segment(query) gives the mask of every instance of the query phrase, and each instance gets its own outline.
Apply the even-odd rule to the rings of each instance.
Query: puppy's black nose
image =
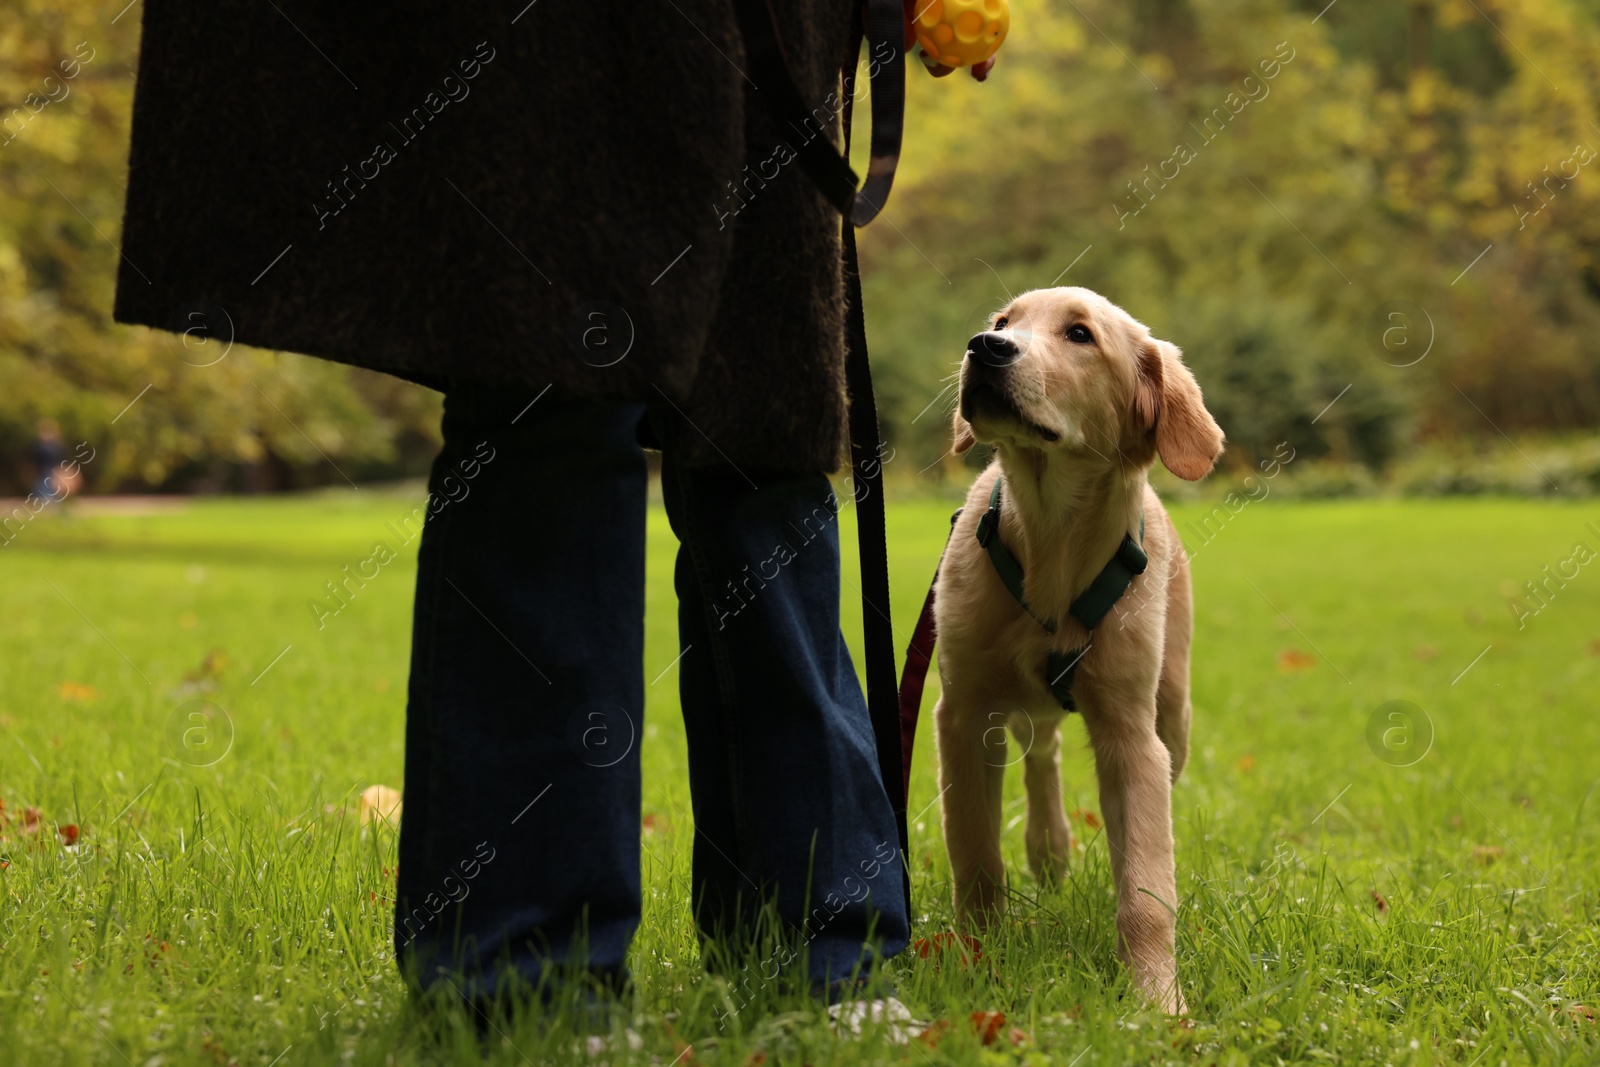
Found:
[[[982,363],[994,367],[1005,367],[1015,362],[1022,354],[1021,349],[1011,340],[999,332],[990,331],[977,334],[969,340],[969,353]]]

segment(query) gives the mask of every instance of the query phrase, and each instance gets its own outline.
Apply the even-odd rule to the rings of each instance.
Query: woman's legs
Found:
[[[860,961],[870,935],[888,956],[903,950],[909,937],[896,821],[880,775],[867,708],[839,624],[840,575],[837,505],[825,476],[715,468],[685,468],[674,462],[672,438],[695,431],[674,418],[655,420],[666,448],[662,483],[669,517],[681,544],[675,571],[679,605],[681,694],[688,741],[696,834],[693,863],[693,906],[705,935],[738,943],[749,936],[758,900],[775,898],[782,919],[809,949],[809,977],[816,985],[835,985]]]
[[[646,463],[635,439],[641,406],[559,406],[510,390],[460,389],[446,396],[443,446],[430,478],[430,510],[420,548],[408,710],[396,949],[414,952],[419,984],[469,982],[462,995],[492,996],[502,955],[524,979],[535,983],[551,963],[580,962],[601,977],[620,981],[640,912],[638,739],[642,727]],[[587,934],[586,956],[575,936],[581,926]]]
[[[464,388],[446,397],[443,447],[430,479],[431,509],[420,550],[407,727],[396,946],[414,955],[420,985],[449,982],[471,997],[492,996],[502,955],[521,978],[536,983],[551,964],[580,963],[601,977],[620,981],[640,910],[639,833],[646,467],[635,437],[641,407],[527,405],[532,395]],[[663,481],[669,516],[682,544],[677,561],[682,693],[696,826],[692,900],[703,932],[737,947],[749,940],[760,901],[770,901],[809,951],[809,979],[830,986],[851,975],[870,937],[890,956],[906,947],[909,932],[894,817],[877,765],[867,709],[839,627],[837,503],[824,476],[685,468],[673,459],[672,438],[687,429],[663,417],[654,421],[667,449]]]

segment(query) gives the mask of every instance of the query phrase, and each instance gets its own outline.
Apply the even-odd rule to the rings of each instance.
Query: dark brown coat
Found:
[[[308,0],[145,0],[116,319],[160,328],[230,330],[239,343],[299,352],[384,371],[444,389],[467,380],[550,394],[540,401],[633,400],[676,404],[700,431],[700,461],[832,470],[841,455],[845,419],[838,216],[789,157],[802,132],[776,129],[751,82],[730,0],[511,0],[491,13],[484,4],[420,0],[381,4],[312,3]],[[782,4],[783,37],[798,84],[820,120],[838,112],[837,75],[852,40],[849,0]]]

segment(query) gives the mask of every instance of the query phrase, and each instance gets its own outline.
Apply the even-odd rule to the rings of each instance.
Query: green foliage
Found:
[[[1599,1056],[1600,962],[1600,845],[1592,755],[1600,741],[1591,695],[1600,679],[1600,576],[1579,569],[1520,630],[1506,600],[1587,541],[1588,508],[1558,501],[1370,501],[1296,505],[1269,496],[1231,517],[1201,546],[1191,534],[1210,505],[1173,510],[1194,554],[1197,616],[1192,757],[1174,793],[1180,904],[1178,956],[1194,1026],[1181,1029],[1142,1009],[1115,957],[1114,899],[1105,841],[1082,814],[1100,807],[1081,724],[1064,727],[1064,802],[1082,846],[1063,885],[1044,889],[1026,873],[1020,767],[1006,777],[1003,847],[1014,896],[1010,917],[970,968],[953,952],[894,960],[889,975],[917,1017],[954,1022],[938,1048],[889,1048],[880,1033],[840,1041],[817,1005],[779,984],[736,989],[703,973],[687,905],[693,822],[675,670],[644,690],[643,924],[631,958],[639,994],[620,1014],[642,1040],[637,1052],[621,1037],[600,1061],[616,1064],[890,1064],[1084,1067],[1125,1063],[1592,1064]],[[47,511],[0,552],[0,585],[18,606],[0,633],[0,796],[12,821],[0,859],[0,1059],[9,1064],[187,1065],[583,1063],[572,1018],[500,1020],[483,1052],[463,1011],[428,1016],[409,1004],[387,947],[396,849],[391,832],[359,828],[354,797],[370,783],[399,784],[414,542],[320,631],[306,602],[422,499],[420,489],[254,501],[207,500],[145,513]],[[949,869],[942,842],[928,694],[912,783],[915,937],[951,930]],[[949,506],[935,501],[889,508],[896,621],[908,626],[944,541]],[[671,535],[658,508],[650,516],[645,679],[657,677],[676,657]],[[1433,745],[1410,767],[1380,760],[1366,740],[1375,708],[1396,697],[1416,702],[1432,722]],[[193,698],[225,709],[232,747],[208,767],[172,733]],[[982,1048],[965,1023],[974,1010],[1001,1010],[1027,1040]],[[30,847],[16,826],[27,806],[42,810],[46,848]],[[847,586],[845,633],[859,634],[859,602]],[[80,828],[74,852],[53,839],[58,822]]]
[[[1595,0],[1231,0],[1088,0],[1066,5],[1016,0],[1012,34],[988,83],[910,73],[907,139],[889,214],[862,233],[869,323],[887,435],[920,471],[947,447],[948,382],[969,337],[1009,292],[1058,282],[1098,288],[1186,350],[1233,444],[1227,462],[1245,468],[1285,438],[1308,456],[1379,467],[1424,443],[1593,427],[1600,418],[1600,160],[1578,161],[1600,147],[1600,9]],[[109,322],[140,7],[124,15],[50,0],[9,0],[0,39],[0,315],[0,453],[16,457],[42,414],[99,451],[87,488],[280,486],[421,469],[437,433],[437,398],[423,390],[318,361],[236,350],[213,366],[169,335]],[[1383,307],[1403,299],[1426,313],[1405,327],[1426,358],[1409,367],[1384,347]],[[0,491],[16,491],[27,472],[0,466]],[[91,55],[67,80],[60,64]]]
[[[1600,495],[1600,438],[1523,439],[1519,442],[1432,441],[1404,453],[1379,473],[1364,464],[1299,454],[1272,476],[1252,472],[1226,472],[1197,486],[1180,480],[1157,467],[1152,479],[1163,499],[1213,503],[1226,500],[1230,492],[1241,498],[1323,499],[1380,496],[1432,497],[1441,496],[1552,497],[1581,498]]]
[[[1477,494],[1535,496],[1591,496],[1600,492],[1600,440],[1589,438],[1566,442],[1543,442],[1527,441],[1515,446],[1469,451],[1440,444],[1418,450],[1390,472],[1392,489],[1407,495],[1458,495]]]
[[[84,471],[89,490],[274,487],[398,472],[423,469],[438,435],[438,397],[386,377],[314,360],[225,346],[220,336],[189,338],[111,322],[140,7],[123,12],[48,0],[6,0],[0,42],[0,329],[0,496],[31,483],[33,473],[20,459],[40,417],[54,417],[70,445],[84,440],[98,455]]]
[[[1012,32],[990,81],[911,79],[907,144],[888,221],[863,237],[871,343],[882,373],[890,435],[929,462],[946,446],[950,394],[919,419],[988,312],[1023,288],[1076,283],[1101,291],[1185,349],[1231,442],[1229,462],[1246,467],[1286,437],[1305,454],[1379,466],[1420,441],[1591,426],[1600,418],[1600,173],[1573,160],[1576,145],[1600,151],[1600,22],[1591,3],[1445,0],[1323,2],[1171,0],[1054,4],[1017,0]],[[1401,299],[1422,306],[1406,353],[1385,349],[1381,307]],[[1423,333],[1434,337],[1427,359],[1401,368],[1423,346]]]

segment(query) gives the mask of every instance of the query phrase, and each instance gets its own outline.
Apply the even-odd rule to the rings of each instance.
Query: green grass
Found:
[[[887,970],[919,1018],[955,1020],[937,1048],[835,1038],[814,1003],[772,988],[719,1029],[727,987],[702,975],[686,905],[690,839],[685,750],[672,670],[650,687],[643,740],[645,917],[635,948],[637,1051],[612,1051],[609,1063],[868,1062],[1090,1065],[1132,1062],[1593,1063],[1600,1059],[1600,1029],[1580,1009],[1600,1007],[1600,800],[1592,796],[1600,769],[1600,567],[1586,567],[1519,631],[1505,597],[1570,554],[1600,511],[1593,503],[1466,501],[1298,504],[1272,499],[1250,505],[1198,551],[1193,757],[1175,792],[1180,897],[1179,960],[1193,1021],[1181,1028],[1141,1008],[1115,960],[1112,892],[1103,843],[1079,814],[1082,848],[1064,885],[1041,893],[1022,858],[1020,774],[1008,779],[1004,842],[1016,903],[979,964],[904,956]],[[357,827],[352,798],[369,783],[399,784],[414,543],[320,632],[306,602],[346,564],[363,559],[417,496],[371,491],[285,500],[198,501],[166,514],[41,517],[0,552],[0,796],[11,819],[0,878],[0,1063],[35,1064],[578,1062],[570,1030],[523,1017],[481,1049],[463,1013],[423,1013],[408,1002],[387,952],[393,833]],[[939,836],[931,729],[923,728],[912,789],[916,936],[950,929],[948,869]],[[890,509],[897,628],[907,634],[946,533],[950,502],[921,499]],[[673,662],[672,537],[660,512],[652,513],[646,681]],[[1413,766],[1390,766],[1368,746],[1368,719],[1387,700],[1412,700],[1432,723],[1433,745]],[[183,745],[179,707],[200,698],[226,710],[206,742],[214,754],[231,722],[231,748],[210,767]],[[1093,813],[1096,790],[1079,723],[1067,726],[1067,808]],[[982,1047],[965,1020],[975,1010],[1002,1011],[1026,1040]],[[42,848],[18,829],[25,807],[43,812]],[[82,828],[75,850],[53,840],[57,822]],[[860,614],[848,585],[845,615],[853,643]]]

